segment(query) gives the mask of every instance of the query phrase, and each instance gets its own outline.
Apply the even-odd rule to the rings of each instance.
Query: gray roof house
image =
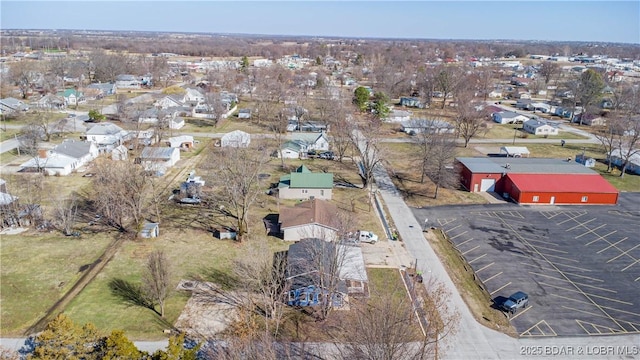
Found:
[[[88,141],[94,142],[97,146],[100,152],[111,152],[112,149],[122,144],[131,137],[129,132],[112,123],[106,122],[100,122],[88,129],[84,137]]]
[[[402,122],[401,125],[404,132],[410,135],[414,135],[420,133],[436,133],[434,134],[455,133],[455,127],[451,124],[446,121],[441,120],[421,119],[414,119]]]
[[[165,174],[169,168],[175,165],[180,159],[180,148],[164,147],[145,147],[136,162],[141,164],[145,169],[145,170],[154,172],[157,176],[161,176]]]
[[[0,114],[6,115],[22,111],[27,111],[29,108],[29,106],[20,100],[15,98],[9,97],[8,98],[0,99]]]
[[[79,168],[87,164],[98,156],[98,149],[94,143],[85,141],[67,140],[49,151],[44,150],[40,150],[38,156],[30,159],[24,163],[20,165],[21,171],[42,171],[49,175],[56,175],[65,176],[70,174]]]

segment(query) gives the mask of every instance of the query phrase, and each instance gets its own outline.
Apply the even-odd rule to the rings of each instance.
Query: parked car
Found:
[[[510,296],[502,305],[502,309],[507,312],[511,314],[516,313],[518,309],[522,308],[526,308],[528,306],[529,298],[528,294],[521,291],[518,291]]]
[[[333,160],[335,157],[334,153],[331,151],[326,151],[321,153],[317,156],[322,159]]]

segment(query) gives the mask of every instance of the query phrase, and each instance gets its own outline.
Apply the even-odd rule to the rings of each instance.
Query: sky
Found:
[[[14,1],[0,0],[0,29],[51,29],[118,30],[281,35],[344,37],[479,40],[507,39],[520,40],[610,42],[640,44],[640,0],[602,1],[507,0],[503,1],[359,1],[178,1],[149,0],[127,1]]]

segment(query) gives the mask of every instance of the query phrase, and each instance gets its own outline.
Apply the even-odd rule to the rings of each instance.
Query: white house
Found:
[[[281,157],[285,159],[297,159],[304,156],[307,152],[306,143],[303,141],[297,140],[288,141],[283,144],[277,154],[277,157]]]
[[[109,152],[119,145],[123,144],[130,137],[129,132],[112,123],[106,122],[100,122],[88,129],[84,137],[88,141],[95,143],[100,152]]]
[[[127,74],[117,75],[115,85],[116,89],[140,89],[142,86],[142,81],[133,75]]]
[[[183,102],[184,96],[180,95],[168,95],[159,99],[154,102],[154,106],[164,110],[175,107],[181,107],[185,106],[185,103]]]
[[[240,109],[238,113],[238,118],[241,119],[250,119],[251,117],[252,112],[251,109]]]
[[[64,98],[62,97],[51,94],[47,94],[36,101],[31,103],[36,107],[43,109],[60,110],[66,108],[66,103]]]
[[[545,121],[537,119],[531,119],[524,122],[523,127],[524,131],[536,135],[558,135],[558,128],[549,124]]]
[[[168,169],[175,165],[180,159],[180,152],[179,148],[165,147],[145,147],[137,160],[147,171],[152,171],[159,176],[164,175]]]
[[[492,117],[493,121],[500,124],[513,124],[522,123],[530,119],[525,115],[510,111],[502,111],[500,112],[493,112]]]
[[[402,122],[402,131],[410,135],[414,135],[420,133],[432,133],[436,134],[455,133],[455,127],[451,124],[446,121],[441,120],[419,119],[413,119],[408,121]]]
[[[26,162],[20,165],[21,171],[42,171],[48,175],[54,175],[65,176],[70,174],[82,166],[87,164],[98,156],[98,150],[95,144],[91,142],[71,140],[66,140],[51,150],[39,150],[38,156],[30,159]]]
[[[327,136],[325,132],[318,133],[293,133],[291,137],[292,141],[299,141],[304,143],[304,147],[307,151],[311,150],[320,151],[325,151],[329,150],[329,141]]]
[[[205,101],[205,97],[203,93],[201,93],[199,89],[195,88],[187,88],[185,89],[185,93],[183,97],[183,103],[192,104],[196,105],[197,104],[203,103]]]
[[[240,147],[245,148],[249,146],[251,139],[250,134],[240,130],[236,130],[226,134],[222,136],[221,141],[221,147]]]
[[[0,100],[0,114],[9,115],[7,114],[17,113],[23,111],[27,111],[30,107],[21,101],[15,98],[10,97],[1,99]]]

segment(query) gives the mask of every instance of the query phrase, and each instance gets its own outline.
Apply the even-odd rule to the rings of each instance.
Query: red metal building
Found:
[[[568,159],[528,158],[483,157],[485,158],[456,158],[460,173],[462,185],[471,192],[495,192],[506,198],[510,198],[521,204],[617,204],[618,191],[595,171]]]
[[[618,191],[599,174],[590,175],[584,174],[507,174],[504,180],[504,192],[508,193],[510,198],[520,204],[600,204],[613,205],[617,203]]]

